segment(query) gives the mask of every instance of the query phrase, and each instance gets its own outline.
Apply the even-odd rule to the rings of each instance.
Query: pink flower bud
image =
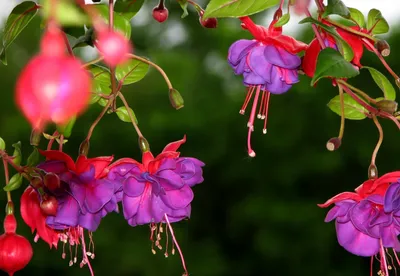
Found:
[[[57,174],[53,173],[48,173],[44,176],[44,180],[43,181],[45,186],[51,191],[53,191],[59,188],[60,186],[60,180]]]
[[[51,196],[47,198],[40,203],[40,207],[43,214],[47,216],[56,216],[57,213],[58,203],[55,197]]]
[[[218,22],[216,18],[208,18],[204,20],[202,19],[204,18],[200,17],[200,22],[203,27],[208,28],[217,28]]]
[[[119,65],[127,61],[129,58],[128,54],[132,53],[132,45],[130,41],[122,34],[116,31],[111,31],[107,29],[103,29],[97,33],[97,40],[95,43],[95,45],[103,57],[105,63],[112,67]]]
[[[167,20],[168,18],[168,13],[169,15],[168,9],[164,7],[160,8],[161,7],[157,6],[153,8],[152,14],[153,18],[157,21],[161,23]]]
[[[49,28],[43,36],[42,38],[40,48],[41,46],[41,52],[43,55],[52,56],[61,56],[65,54],[65,44],[63,36],[60,29],[55,27],[49,27]]]
[[[0,236],[0,269],[6,272],[11,276],[16,272],[24,268],[30,261],[33,255],[33,251],[30,243],[26,238],[15,233],[16,229],[16,221],[14,215],[7,215],[4,222],[4,226],[6,233]]]

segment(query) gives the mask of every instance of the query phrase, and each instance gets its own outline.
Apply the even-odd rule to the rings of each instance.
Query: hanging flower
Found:
[[[387,274],[388,266],[386,255],[389,255],[388,249],[392,249],[395,251],[400,251],[400,244],[397,237],[400,233],[400,213],[398,213],[398,203],[399,197],[397,194],[400,184],[400,171],[386,174],[378,179],[366,181],[353,192],[344,192],[332,198],[325,203],[318,206],[326,208],[332,204],[336,204],[328,213],[324,222],[329,222],[335,219],[337,236],[339,244],[348,251],[358,256],[373,257],[379,254],[381,263],[381,271]]]
[[[270,94],[282,94],[288,91],[293,85],[299,81],[297,71],[301,63],[301,59],[295,54],[306,49],[307,45],[297,41],[291,37],[282,35],[282,28],[273,27],[277,20],[273,21],[268,29],[257,25],[248,17],[241,18],[245,28],[249,30],[254,37],[253,41],[242,39],[236,42],[230,47],[228,55],[228,61],[236,75],[243,75],[243,82],[247,89],[247,95],[244,103],[240,111],[243,115],[247,107],[253,96],[253,103],[250,114],[250,118],[247,125],[248,129],[248,155],[254,158],[255,154],[251,147],[251,134],[254,129],[254,120],[258,109],[257,117],[264,120],[264,124],[263,133],[266,134],[267,130],[266,126],[267,122]]]

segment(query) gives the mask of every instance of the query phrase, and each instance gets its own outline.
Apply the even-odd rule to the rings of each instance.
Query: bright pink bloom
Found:
[[[133,48],[131,43],[124,35],[117,31],[113,31],[108,29],[101,29],[97,34],[97,39],[95,45],[103,57],[105,63],[112,67],[122,64],[129,59],[129,55],[132,51]]]

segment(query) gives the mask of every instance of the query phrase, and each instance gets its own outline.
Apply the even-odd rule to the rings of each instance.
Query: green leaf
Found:
[[[13,175],[10,180],[8,184],[3,189],[4,191],[9,192],[17,189],[21,186],[23,178],[21,174],[17,173],[18,174]]]
[[[343,17],[348,18],[350,17],[350,12],[346,5],[340,0],[328,0],[328,4],[323,15],[325,17],[329,15],[334,14],[339,15]]]
[[[204,19],[211,17],[240,17],[249,15],[257,13],[267,9],[278,4],[281,0],[211,0],[208,4],[204,13],[203,18]]]
[[[274,25],[274,27],[280,27],[287,24],[289,22],[290,18],[290,14],[288,13],[286,14],[284,14]]]
[[[142,6],[144,2],[144,0],[119,0],[115,3],[114,10],[114,11],[129,20],[132,18],[138,13]]]
[[[131,122],[131,120],[127,109],[125,108],[127,107],[120,107],[118,108],[117,108],[115,113],[116,113],[119,119],[124,122]],[[130,112],[132,112],[132,115],[136,124],[138,124],[138,121],[135,114],[131,108],[129,108]]]
[[[184,18],[189,15],[188,14],[187,8],[188,4],[187,0],[178,0],[179,5],[180,4],[182,11],[183,9],[183,15],[182,13],[181,18]]]
[[[353,67],[353,66],[350,62],[346,61],[340,53],[335,50],[331,48],[324,48],[319,54],[318,58],[315,72],[312,80],[311,85],[313,85],[322,78],[328,77],[337,78],[350,78],[355,76],[359,74],[359,71]]]
[[[72,117],[66,124],[62,125],[57,125],[57,130],[60,134],[64,135],[65,138],[69,138],[72,132],[73,127],[76,121],[76,116]]]
[[[40,159],[40,155],[38,149],[35,147],[33,147],[33,151],[29,156],[27,160],[27,166],[32,167],[37,165],[38,164]]]
[[[5,150],[6,146],[5,142],[0,136],[0,150]]]
[[[118,13],[114,12],[114,29],[120,32],[126,36],[129,40],[131,36],[131,28],[130,21],[126,18]],[[107,25],[109,21],[109,13],[108,6],[106,5],[95,5],[95,6],[98,11],[100,16],[104,19]]]
[[[123,81],[123,85],[126,85],[134,83],[139,81],[143,78],[144,78],[147,73],[149,69],[149,65],[148,64],[138,60],[134,59],[133,59],[121,66],[117,66],[116,71],[116,77],[118,81]]]
[[[22,160],[21,144],[20,140],[19,142],[12,144],[12,147],[14,147],[13,158],[14,156],[13,161],[16,165],[20,165]]]
[[[11,12],[6,22],[3,34],[2,41],[3,46],[0,52],[0,59],[4,65],[7,65],[6,54],[6,50],[9,46],[22,31],[26,27],[36,14],[39,7],[35,2],[29,1],[25,1],[15,7]]]
[[[110,73],[108,69],[104,67],[97,65],[91,65],[88,70],[92,75],[92,91],[90,92],[94,93],[91,98],[90,103],[91,104],[98,102],[100,100],[100,96],[97,95],[97,93],[107,94],[107,95],[111,93],[110,82]]]
[[[80,47],[84,47],[88,45],[92,47],[93,47],[94,35],[94,29],[92,28],[90,28],[86,30],[86,31],[82,36],[78,37],[72,47],[74,49]]]
[[[365,119],[368,112],[364,107],[347,94],[343,94],[344,104],[344,115],[346,119],[355,120],[360,120]],[[334,112],[340,116],[341,116],[341,110],[340,97],[341,96],[337,95],[328,103],[328,107]]]
[[[56,7],[55,16],[58,23],[64,26],[82,26],[85,24],[89,23],[88,17],[86,15],[73,1],[67,0],[58,0]],[[52,0],[43,0],[42,8],[44,19],[48,19],[51,13],[52,5]]]
[[[362,69],[368,69],[371,75],[375,82],[383,92],[385,100],[395,100],[396,96],[396,92],[394,88],[390,82],[386,77],[386,76],[377,70],[371,67],[363,66]]]
[[[368,14],[367,27],[368,31],[372,30],[372,34],[383,34],[388,32],[389,30],[389,25],[386,20],[382,15],[380,11],[376,9],[371,9]]]
[[[354,8],[348,8],[350,12],[350,19],[356,23],[359,27],[364,28],[365,26],[365,19],[364,14],[360,11]]]
[[[299,22],[299,24],[310,23],[314,24],[320,27],[333,36],[336,42],[340,52],[342,53],[344,57],[347,61],[351,61],[354,57],[354,53],[350,45],[336,32],[335,28],[326,25],[318,21],[311,17],[307,17]]]

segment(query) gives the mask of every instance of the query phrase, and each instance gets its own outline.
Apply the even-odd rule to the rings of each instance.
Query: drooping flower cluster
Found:
[[[348,251],[359,256],[373,257],[379,254],[381,263],[381,272],[388,276],[388,269],[395,264],[390,264],[386,256],[389,254],[387,249],[392,249],[396,252],[400,251],[400,244],[397,237],[400,233],[400,173],[399,171],[386,174],[379,178],[366,181],[353,192],[345,192],[338,195],[318,206],[326,208],[332,204],[336,204],[328,213],[325,220],[327,222],[335,220],[338,243]]]
[[[251,134],[254,130],[254,121],[257,113],[258,118],[264,120],[264,124],[263,133],[266,134],[267,130],[266,126],[268,115],[268,109],[270,94],[282,94],[288,91],[293,85],[299,81],[297,71],[301,64],[301,60],[296,54],[306,49],[307,45],[297,41],[291,37],[282,35],[282,27],[274,27],[275,19],[268,29],[254,24],[249,17],[241,18],[245,28],[249,30],[254,37],[254,40],[246,40],[242,39],[234,43],[230,48],[228,54],[228,61],[236,75],[243,75],[243,82],[247,89],[247,95],[244,103],[240,111],[243,115],[254,93],[253,103],[248,124],[248,152],[249,156],[254,157],[255,153],[251,147]],[[261,95],[260,104],[258,104]]]

